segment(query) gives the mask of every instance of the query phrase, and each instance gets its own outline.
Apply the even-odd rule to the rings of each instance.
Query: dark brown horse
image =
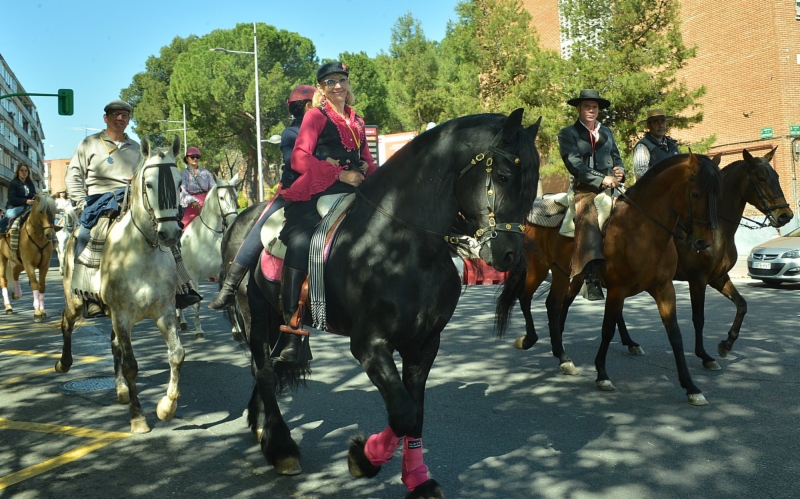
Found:
[[[702,252],[715,243],[716,201],[721,192],[721,178],[718,167],[719,157],[713,159],[689,153],[668,159],[655,166],[633,187],[627,191],[627,198],[618,203],[607,225],[605,239],[605,264],[603,275],[608,292],[602,330],[602,344],[595,360],[598,375],[596,384],[600,390],[614,390],[605,368],[605,357],[621,315],[625,298],[646,291],[655,299],[675,356],[680,383],[687,391],[689,403],[693,405],[707,405],[706,401],[700,390],[693,384],[685,361],[681,336],[675,312],[675,294],[672,281],[678,261],[677,245]],[[553,353],[559,360],[563,373],[576,374],[575,367],[565,352],[561,341],[568,307],[580,289],[581,279],[575,279],[571,285],[568,277],[573,240],[558,234],[558,228],[547,228],[527,225],[524,240],[528,270],[520,268],[511,271],[498,301],[497,312],[507,311],[519,297],[528,328],[526,337],[517,340],[518,348],[530,348],[537,340],[530,312],[531,295],[547,275],[548,270],[552,270],[552,286],[546,302]],[[626,331],[620,330],[623,341],[632,352],[640,351],[639,346],[631,341]],[[504,333],[506,324],[498,320],[498,334]]]
[[[717,347],[723,359],[730,351],[737,338],[748,305],[731,281],[728,273],[738,259],[734,236],[741,220],[746,202],[758,208],[773,227],[783,226],[791,220],[793,215],[787,204],[780,186],[778,175],[769,163],[774,155],[774,149],[762,157],[753,157],[747,150],[743,151],[743,159],[730,164],[721,170],[724,196],[718,201],[719,222],[719,232],[707,250],[698,252],[683,245],[676,245],[679,259],[675,279],[689,282],[695,331],[695,354],[701,358],[706,369],[715,370],[720,369],[719,364],[705,352],[703,342],[705,286],[710,285],[737,305],[736,316],[727,336]],[[570,260],[572,239],[560,235],[557,228],[548,228],[527,224],[525,241],[528,269],[524,284],[518,296],[526,322],[526,335],[516,339],[515,348],[530,349],[538,340],[530,310],[532,296],[546,277],[549,269],[553,271],[552,284],[547,301],[548,318],[555,324],[559,319],[551,317],[551,300],[565,295],[568,282],[566,275]],[[565,356],[559,333],[552,341],[554,355],[560,358],[562,373],[577,374],[574,364]],[[631,339],[622,316],[617,325],[623,345],[628,346],[630,353],[640,355],[644,353],[640,346]],[[563,330],[563,322],[556,332]]]

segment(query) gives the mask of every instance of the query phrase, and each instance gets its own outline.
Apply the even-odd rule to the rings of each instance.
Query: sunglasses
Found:
[[[322,82],[327,86],[332,87],[336,85],[338,83],[343,85],[348,82],[348,78],[346,77],[341,77],[343,78],[335,79],[327,79]]]
[[[189,156],[187,157],[189,158],[194,159],[198,159],[202,156],[196,155],[191,155]]]
[[[120,117],[124,119],[130,119],[130,115],[129,113],[117,112],[113,112],[109,114],[112,118],[116,118]]]

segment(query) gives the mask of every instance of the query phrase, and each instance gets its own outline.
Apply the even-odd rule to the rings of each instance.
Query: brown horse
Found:
[[[726,358],[738,336],[748,305],[731,281],[728,273],[738,259],[734,236],[741,220],[746,202],[758,208],[773,227],[785,226],[793,217],[780,186],[778,175],[769,163],[774,155],[774,149],[761,158],[753,157],[747,150],[743,151],[743,159],[730,164],[721,170],[724,196],[719,200],[718,211],[720,220],[719,233],[706,251],[697,252],[682,245],[676,245],[679,259],[675,279],[689,282],[692,306],[692,316],[695,327],[695,354],[702,359],[705,369],[720,370],[719,364],[705,352],[703,342],[705,286],[710,285],[736,304],[737,312],[727,338],[718,345],[719,355]],[[572,240],[558,234],[558,229],[527,225],[525,240],[528,269],[524,289],[520,289],[519,298],[526,322],[526,335],[516,339],[515,348],[529,350],[538,340],[530,310],[533,295],[547,275],[548,270],[553,270],[552,285],[547,304],[550,319],[550,297],[563,296],[569,283],[561,270],[568,267]],[[561,370],[566,374],[577,374],[574,364],[565,357],[560,336],[553,340],[554,353],[561,361]],[[630,353],[640,355],[644,353],[640,346],[631,339],[622,316],[617,325],[623,345],[628,346]],[[559,254],[565,244],[570,246],[566,254]],[[561,323],[559,331],[564,330]]]
[[[21,295],[19,284],[19,277],[23,268],[27,274],[34,297],[34,322],[40,322],[46,318],[44,299],[46,288],[46,275],[48,271],[56,237],[54,220],[56,211],[55,200],[46,194],[41,193],[36,195],[27,220],[23,223],[20,229],[18,255],[12,255],[8,235],[0,243],[0,286],[2,290],[6,314],[13,314],[13,309],[8,298],[6,265],[12,261],[14,265],[12,272],[16,287],[13,298],[18,299]],[[36,278],[36,269],[39,274]]]
[[[602,331],[602,344],[595,360],[598,375],[596,384],[600,390],[614,390],[605,368],[605,357],[621,314],[625,298],[646,291],[655,299],[675,356],[680,383],[687,391],[689,403],[693,405],[707,405],[706,401],[700,390],[693,384],[687,368],[675,310],[675,294],[672,282],[678,259],[677,246],[690,248],[694,251],[704,251],[714,243],[716,222],[716,201],[721,192],[721,176],[718,169],[719,155],[713,159],[689,153],[671,158],[653,167],[618,203],[606,227],[604,281],[608,289]],[[570,285],[569,276],[573,239],[559,235],[558,229],[527,225],[524,239],[527,268],[511,270],[498,301],[497,312],[507,311],[519,297],[528,328],[526,336],[517,340],[517,348],[529,348],[538,340],[530,313],[531,296],[552,268],[552,286],[546,302],[552,348],[565,374],[577,374],[574,365],[565,352],[561,341],[568,307],[580,289],[581,279],[577,278]],[[640,347],[631,340],[626,330],[621,330],[623,342],[633,354],[641,351]],[[498,321],[497,328],[500,335],[505,331],[506,323]],[[679,222],[683,222],[681,232],[676,232]]]

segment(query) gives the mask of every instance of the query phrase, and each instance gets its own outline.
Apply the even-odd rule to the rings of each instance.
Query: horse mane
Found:
[[[35,195],[38,199],[38,203],[36,204],[36,208],[32,210],[32,214],[38,215],[44,213],[50,218],[55,217],[56,210],[56,206],[55,201],[52,197],[43,193]]]
[[[697,177],[697,184],[701,189],[717,199],[722,195],[722,176],[719,168],[711,159],[704,155],[696,154],[695,157],[699,160],[699,165]],[[659,182],[657,178],[660,174],[678,164],[687,161],[690,154],[681,154],[664,159],[646,171],[644,175],[630,188],[626,191],[630,195],[634,195],[640,191],[649,188],[651,185]]]
[[[415,159],[420,153],[429,154],[439,151],[452,157],[452,167],[454,171],[462,169],[474,158],[476,148],[484,147],[487,151],[493,137],[501,131],[507,115],[493,113],[487,113],[454,118],[418,135],[388,159],[382,168],[388,167],[392,168],[394,164],[403,165],[419,163]],[[515,183],[522,198],[523,206],[530,211],[536,196],[539,177],[539,157],[534,140],[524,126],[520,126],[510,142],[498,144],[499,147],[510,148],[523,160],[520,169],[521,174]],[[482,135],[473,134],[468,138],[463,137],[463,132],[476,131],[482,128],[489,128],[489,133]],[[479,136],[481,146],[475,145]],[[533,160],[526,162],[527,157]]]

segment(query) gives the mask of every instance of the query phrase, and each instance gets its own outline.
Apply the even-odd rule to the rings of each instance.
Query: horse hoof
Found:
[[[172,419],[175,413],[177,406],[177,400],[164,396],[159,403],[157,407],[157,415],[160,420],[164,421],[168,421]]]
[[[188,331],[189,329],[188,324],[184,322],[185,323],[180,323],[180,330],[183,331]]]
[[[13,309],[11,305],[6,305],[5,308],[5,314],[8,315],[13,315]]]
[[[710,405],[702,393],[695,394],[687,394],[689,404],[695,406],[705,406]]]
[[[615,387],[614,386],[610,380],[599,380],[595,382],[597,387],[600,391],[614,391]]]
[[[356,478],[363,478],[361,477],[371,478],[377,475],[381,471],[381,466],[374,466],[366,456],[364,450],[367,440],[367,436],[363,434],[359,434],[352,437],[350,441],[348,455],[348,468],[352,476]]]
[[[21,298],[21,296],[15,293],[12,293],[12,298],[13,300],[17,300]]]
[[[628,350],[629,354],[638,356],[645,355],[645,353],[642,347],[640,346],[631,346],[633,347],[628,347]]]
[[[117,399],[118,403],[123,404],[128,404],[130,401],[129,389],[126,387],[123,389],[118,389],[117,392]]]
[[[564,363],[560,364],[560,368],[562,373],[566,375],[575,375],[579,374],[577,369],[572,361],[569,361]]]
[[[295,457],[291,457],[280,460],[276,463],[274,467],[277,474],[290,476],[297,475],[302,473],[302,469],[298,459]]]
[[[131,433],[137,434],[141,434],[150,432],[150,428],[144,418],[141,419],[131,420]]]
[[[257,439],[257,442],[261,442],[263,438],[264,434],[263,428],[260,428],[255,431],[255,435]]]
[[[718,344],[718,352],[721,358],[727,358],[727,357],[730,352],[731,351],[726,348],[724,340]]]
[[[407,495],[405,499],[444,499],[444,492],[440,485],[434,479],[429,479],[429,480],[418,486]]]
[[[204,332],[200,332],[195,334],[195,340],[205,340],[206,338]]]
[[[43,318],[42,317],[38,315],[34,315],[34,323],[41,323],[43,322]]]
[[[237,331],[238,332],[233,332],[232,335],[233,340],[240,343],[244,341],[244,339],[242,335]]]
[[[58,373],[66,373],[70,371],[71,366],[67,365],[64,365],[59,359],[55,365],[55,371]]]
[[[527,336],[521,336],[514,342],[514,347],[519,350],[527,350],[531,348],[537,341],[527,342]]]
[[[716,371],[721,370],[721,366],[714,360],[713,360],[709,362],[704,362],[703,365],[704,369],[711,371]]]

